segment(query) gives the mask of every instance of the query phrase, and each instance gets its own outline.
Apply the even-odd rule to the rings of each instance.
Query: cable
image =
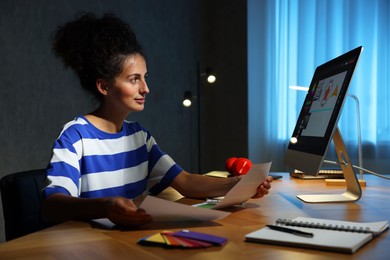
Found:
[[[382,175],[369,170],[358,166],[352,165],[352,167],[363,171],[369,173],[378,177],[390,180],[390,177],[384,176]],[[338,162],[327,160],[322,161],[325,163],[337,165],[344,164],[342,165],[347,165],[347,163],[343,162]]]

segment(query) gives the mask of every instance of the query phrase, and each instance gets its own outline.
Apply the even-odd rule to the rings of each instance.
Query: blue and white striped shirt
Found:
[[[45,189],[46,196],[56,193],[63,193],[78,197],[93,198],[113,196],[121,196],[132,199],[144,193],[158,194],[171,184],[174,179],[182,170],[168,155],[161,151],[151,134],[138,123],[125,121],[120,132],[112,134],[101,131],[92,125],[85,117],[81,116],[65,125],[59,137],[54,144],[53,155],[48,168],[48,178],[51,183]]]

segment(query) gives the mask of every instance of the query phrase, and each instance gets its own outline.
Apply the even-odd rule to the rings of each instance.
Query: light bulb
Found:
[[[214,75],[210,75],[207,77],[207,81],[210,83],[214,83],[216,81],[216,77]]]
[[[187,99],[183,100],[183,106],[188,107],[190,107],[192,103],[191,100]]]

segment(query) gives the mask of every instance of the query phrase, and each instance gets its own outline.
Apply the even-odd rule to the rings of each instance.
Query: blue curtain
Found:
[[[317,66],[358,46],[362,45],[364,49],[351,83],[349,93],[358,97],[360,104],[361,138],[363,145],[363,167],[381,173],[389,173],[390,160],[390,56],[389,52],[390,36],[390,1],[386,0],[248,0],[248,65],[249,151],[249,158],[255,162],[273,160],[273,171],[285,171],[283,163],[284,152],[294,127],[305,96],[305,92],[295,91],[287,88],[292,85],[309,86],[314,71]],[[340,120],[338,124],[349,154],[354,164],[358,165],[358,134],[356,104],[352,98],[347,98]],[[332,160],[332,153],[329,149],[329,155]]]

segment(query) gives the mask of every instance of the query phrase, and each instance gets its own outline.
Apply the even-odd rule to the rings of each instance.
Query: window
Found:
[[[358,46],[362,45],[364,49],[350,87],[349,93],[358,97],[360,105],[361,137],[363,145],[363,167],[384,174],[390,165],[387,161],[386,155],[390,154],[390,80],[388,75],[390,70],[389,40],[390,36],[390,2],[386,0],[275,0],[248,0],[248,65],[249,157],[254,161],[273,161],[273,170],[284,171],[283,160],[284,152],[294,127],[306,93],[288,89],[289,85],[309,86],[314,71],[317,66]],[[358,163],[357,143],[358,130],[357,125],[356,102],[350,97],[346,102],[338,125],[354,165]]]

